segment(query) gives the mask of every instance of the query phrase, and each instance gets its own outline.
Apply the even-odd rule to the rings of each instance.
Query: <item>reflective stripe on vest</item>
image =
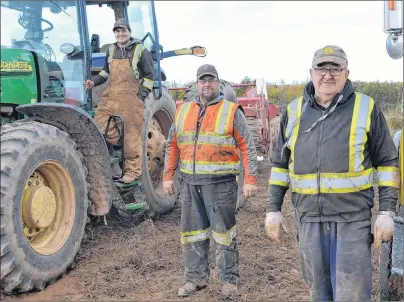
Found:
[[[294,150],[298,134],[300,123],[300,117],[302,113],[303,96],[296,99],[289,104],[287,108],[288,120],[285,136],[287,140],[287,145],[291,151],[291,158],[289,166],[289,171],[294,172],[294,154],[295,154]]]
[[[231,174],[239,172],[240,163],[239,161],[233,162],[222,162],[200,161],[195,161],[195,174],[206,174],[210,175],[215,174]],[[193,168],[194,166],[193,161],[189,161],[181,160],[180,166],[180,170],[185,173],[189,174],[193,174]]]
[[[205,230],[201,230],[186,232],[180,232],[180,236],[181,244],[185,245],[186,244],[201,241],[208,239],[209,239],[209,229],[203,229]]]
[[[104,70],[103,70],[98,74],[101,76],[106,79],[110,78],[109,77],[109,74]]]
[[[204,119],[209,121],[211,124],[202,123],[200,131],[196,139],[196,129],[197,117],[195,111],[198,107],[195,102],[187,102],[181,105],[177,111],[175,121],[177,144],[180,149],[181,156],[180,163],[180,170],[185,173],[190,174],[238,174],[240,167],[240,160],[236,146],[236,142],[233,136],[233,121],[238,105],[224,99],[216,104],[210,105],[205,113]],[[212,156],[202,156],[204,152],[208,153]],[[209,158],[208,162],[205,158]],[[194,147],[197,143],[197,148]]]
[[[373,99],[367,96],[360,93],[354,93],[356,94],[351,126],[349,141],[349,172],[356,172],[363,171],[364,151],[364,147],[367,140],[367,134],[370,129],[370,118],[374,105]]]
[[[237,228],[238,227],[234,226],[224,234],[215,232],[216,231],[212,231],[212,236],[214,240],[218,243],[222,245],[229,246],[234,238],[236,237],[237,233]]]
[[[133,54],[132,61],[132,68],[135,76],[139,81],[139,76],[140,76],[138,67],[137,66],[138,63],[141,57],[142,53],[145,49],[144,45],[139,43],[137,44],[136,45],[135,50]],[[110,65],[112,62],[115,50],[116,47],[113,43],[111,46],[110,44],[109,51],[108,64]],[[153,88],[153,84],[152,86],[151,90]]]
[[[289,179],[293,192],[304,194],[333,193],[346,193],[357,192],[371,187],[373,179],[373,168],[364,170],[363,164],[364,156],[364,147],[367,141],[367,134],[370,129],[370,118],[374,105],[373,99],[365,95],[359,93],[355,93],[355,100],[350,132],[349,139],[349,172],[343,173],[320,173],[319,180],[317,174],[310,174],[298,175],[294,174],[294,151],[299,129],[299,120],[302,110],[302,97],[294,100],[288,107],[288,123],[286,128],[285,135],[288,141],[287,144],[291,151],[291,162],[289,166]],[[279,173],[285,173],[285,171],[275,171],[273,178],[271,173],[270,183],[276,184],[277,181],[281,181],[283,186],[287,186],[285,182],[285,175]],[[383,174],[382,179],[386,179],[385,184],[391,184],[391,175]],[[320,186],[317,185],[320,181]]]
[[[137,66],[142,54],[145,49],[145,48],[141,43],[137,44],[132,58],[132,67],[135,75],[137,79],[140,79],[140,76],[138,66]]]
[[[399,172],[398,168],[394,167],[388,167],[385,166],[377,168],[378,184],[380,186],[394,187],[399,188]]]
[[[270,175],[269,184],[273,184],[281,186],[288,187],[290,182],[289,177],[289,173],[287,169],[277,168],[275,167],[271,169]]]
[[[364,171],[358,172],[336,173],[320,173],[320,193],[349,193],[356,192],[370,188],[372,186],[373,174],[373,169],[371,168]],[[317,174],[307,174],[303,175],[289,174],[290,177],[292,192],[303,194],[319,194],[318,185]]]

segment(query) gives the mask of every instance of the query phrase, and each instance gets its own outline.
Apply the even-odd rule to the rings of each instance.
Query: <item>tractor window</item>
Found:
[[[129,1],[129,4],[127,8],[128,12],[128,18],[132,31],[132,36],[142,40],[149,31],[154,39],[154,28],[152,12],[151,1]],[[144,41],[144,45],[150,50],[152,43],[151,39],[148,38]]]
[[[93,34],[98,34],[100,42],[100,53],[106,53],[107,49],[110,44],[115,42],[114,34],[112,30],[114,21],[115,19],[113,10],[109,6],[105,5],[100,6],[96,5],[86,5],[87,15],[87,19],[90,39]]]
[[[40,80],[40,102],[71,103],[77,105],[84,104],[86,100],[83,88],[84,71],[83,56],[77,56],[73,59],[68,59],[67,55],[61,52],[60,47],[65,43],[69,43],[75,46],[75,53],[83,50],[77,12],[76,1],[1,1],[1,27],[6,29],[1,36],[1,46],[6,47],[27,49],[37,54]]]

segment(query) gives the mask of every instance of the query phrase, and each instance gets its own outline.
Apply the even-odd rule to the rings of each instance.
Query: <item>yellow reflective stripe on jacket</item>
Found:
[[[373,169],[371,168],[364,171],[358,172],[334,173],[320,173],[320,193],[349,193],[356,192],[370,188],[372,186],[373,178]],[[313,174],[297,175],[290,172],[290,180],[293,192],[304,194],[318,194],[318,174]]]
[[[302,113],[303,95],[290,103],[287,108],[288,120],[285,136],[288,140],[288,145],[290,149],[291,153],[290,158],[289,171],[294,172],[294,154],[295,154],[294,150],[298,134],[300,124],[299,120]]]
[[[231,106],[237,106],[237,104],[224,100],[221,105],[219,109],[219,113],[217,116],[215,126],[215,130],[214,132],[220,135],[223,135],[227,133],[228,128],[232,110]]]
[[[144,85],[147,89],[151,90],[153,89],[154,81],[150,79],[146,78],[143,78],[143,87]]]
[[[235,141],[234,137],[230,136],[225,136],[213,135],[205,134],[201,135],[202,134],[198,135],[198,144],[220,145],[221,146],[234,146],[236,142]],[[194,136],[193,134],[191,135],[181,135],[177,136],[177,143],[178,145],[189,144],[193,144],[194,142]]]
[[[394,187],[398,188],[399,186],[399,179],[397,176],[399,172],[398,168],[394,167],[378,167],[377,170],[378,182],[379,186],[383,186]]]
[[[233,227],[225,233],[219,233],[212,230],[212,236],[214,240],[218,243],[222,245],[229,246],[234,238],[236,237],[237,233],[237,227],[235,226]]]
[[[201,241],[205,240],[209,238],[209,229],[205,229],[203,230],[199,230],[187,232],[180,232],[180,239],[182,245],[186,244]]]
[[[135,50],[133,54],[132,61],[132,67],[135,75],[138,80],[139,78],[139,70],[137,65],[140,60],[142,53],[145,49],[144,45],[140,43],[139,42],[136,46]]]
[[[111,46],[110,44],[109,51],[108,63],[111,64],[111,63],[113,59],[115,49],[115,45],[113,43]]]
[[[103,70],[98,74],[101,76],[106,79],[110,78],[109,77],[109,74],[104,70]]]
[[[185,121],[185,117],[191,107],[192,102],[186,102],[185,104],[184,102],[179,110],[179,114],[177,116],[175,124],[176,126],[177,137],[180,136],[183,131]]]
[[[209,175],[218,174],[230,174],[239,173],[240,169],[240,161],[234,162],[210,162],[206,161],[206,162],[197,161],[195,164],[195,174],[211,174]],[[193,161],[180,160],[180,171],[189,174],[193,174]]]
[[[269,184],[272,184],[281,186],[288,187],[290,182],[289,177],[289,171],[286,169],[273,167],[271,170],[269,182]]]
[[[354,93],[356,94],[349,139],[349,171],[354,172],[358,172],[364,169],[363,165],[364,157],[364,147],[367,141],[367,134],[370,129],[370,118],[374,105],[373,99],[363,94],[359,93]]]

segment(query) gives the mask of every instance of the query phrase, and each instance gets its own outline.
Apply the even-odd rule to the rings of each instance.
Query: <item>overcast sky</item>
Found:
[[[210,63],[217,67],[220,77],[229,81],[239,82],[245,75],[253,78],[264,77],[266,81],[279,83],[282,78],[287,83],[306,80],[309,76],[309,70],[314,51],[328,44],[341,46],[347,54],[351,73],[350,78],[354,80],[371,81],[403,81],[403,59],[394,60],[389,57],[385,48],[386,35],[383,31],[383,1],[258,1],[155,1],[161,43],[165,50],[201,45],[208,49],[208,55],[204,58],[189,56],[173,57],[162,61],[162,67],[166,72],[170,81],[184,82],[195,79],[196,70],[201,64]]]

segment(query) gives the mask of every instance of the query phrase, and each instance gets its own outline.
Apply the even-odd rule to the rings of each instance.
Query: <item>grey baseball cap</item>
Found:
[[[197,71],[197,79],[199,79],[204,76],[206,75],[210,75],[219,78],[218,73],[216,69],[213,65],[207,64],[203,64],[205,65],[200,66]]]
[[[114,24],[113,31],[114,31],[118,28],[127,28],[130,32],[131,30],[129,23],[126,20],[121,18],[121,19],[116,20]]]
[[[343,68],[347,67],[348,63],[347,57],[346,54],[343,49],[337,46],[333,45],[327,45],[322,48],[318,49],[314,54],[314,56],[312,62],[312,67],[316,67],[320,64],[329,63],[333,63],[338,65],[342,68]]]

